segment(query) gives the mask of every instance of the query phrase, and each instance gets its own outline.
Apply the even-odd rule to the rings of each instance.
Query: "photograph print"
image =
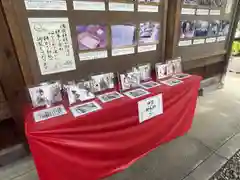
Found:
[[[160,42],[159,41],[160,25],[160,23],[156,22],[143,22],[145,23],[140,23],[139,36],[139,44],[156,43]]]
[[[181,73],[182,73],[182,61],[180,57],[179,58],[171,60],[173,65],[173,72],[174,74]]]
[[[89,86],[90,82],[91,81],[86,81],[84,82],[80,82],[76,84],[71,84],[67,85],[67,91],[69,102],[70,105],[76,103],[78,101],[82,101],[82,102],[96,98],[95,97],[95,96],[91,91]]]
[[[183,4],[186,5],[197,5],[198,4],[198,0],[183,0]]]
[[[124,96],[116,91],[113,92],[107,93],[106,93],[102,95],[98,96],[98,97],[101,101],[102,102],[104,103],[113,101],[114,100],[122,98],[120,97],[124,97]]]
[[[153,81],[149,81],[149,82],[142,83],[141,86],[146,89],[150,89],[161,85],[158,83]]]
[[[133,99],[138,98],[144,96],[151,93],[149,93],[149,92],[143,89],[139,88],[140,89],[137,89],[130,91],[124,93],[125,95]]]
[[[104,91],[109,89],[113,89],[115,87],[114,82],[114,73],[105,73],[107,74],[103,74],[91,76],[92,82],[92,91],[96,93],[99,92]]]
[[[195,37],[203,37],[207,36],[208,32],[209,22],[207,21],[200,20],[196,20],[195,23]]]
[[[113,25],[112,24],[111,29],[112,47],[114,48],[128,46],[132,46],[136,44],[136,26],[132,24],[123,24],[121,25]]]
[[[105,25],[78,25],[76,28],[78,34],[77,38],[79,50],[90,50],[102,48],[106,48],[107,46],[107,26]]]
[[[168,76],[167,71],[167,64],[159,63],[158,62],[155,66],[155,68],[157,79],[162,79],[167,77]]]
[[[47,84],[41,86],[30,88],[29,89],[28,88],[31,99],[33,107],[37,107],[48,106],[46,107],[50,106],[55,103],[60,102],[62,101],[61,86],[59,82],[55,82],[57,83]]]
[[[173,86],[177,85],[181,83],[183,83],[183,81],[176,79],[172,78],[170,79],[169,79],[165,81],[161,81],[161,83],[162,83],[169,86]]]
[[[124,90],[122,91],[137,87],[140,85],[140,73],[138,72],[128,72],[126,73],[118,75],[120,76],[121,89]]]
[[[140,74],[140,79],[141,81],[145,81],[151,79],[151,65],[149,62],[148,64],[142,65],[138,65],[138,66],[133,68],[133,72],[139,72]]]
[[[219,32],[219,35],[222,36],[227,36],[229,32],[230,24],[230,22],[228,21],[223,21],[225,20],[221,21]]]
[[[216,20],[209,23],[208,35],[206,36],[218,36],[220,28],[221,23],[220,22],[219,20]]]
[[[71,111],[74,116],[76,117],[86,114],[97,111],[98,110],[102,109],[102,108],[99,104],[94,101],[90,102],[84,104],[78,105],[71,107],[70,108]]]
[[[187,21],[181,21],[180,37],[181,38],[190,38],[194,37],[195,29],[194,25],[194,21],[189,21],[185,20]]]

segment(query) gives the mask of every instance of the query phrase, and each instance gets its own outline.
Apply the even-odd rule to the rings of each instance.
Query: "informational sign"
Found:
[[[138,50],[139,54],[141,52],[156,51],[157,47],[157,45],[155,44],[153,45],[148,45],[138,46]]]
[[[109,2],[109,10],[112,11],[126,11],[133,12],[134,10],[134,4],[132,3],[123,3],[113,2]]]
[[[210,15],[220,15],[221,13],[221,11],[219,10],[210,10]]]
[[[196,10],[191,8],[182,8],[181,13],[181,14],[186,15],[194,15]]]
[[[209,15],[209,9],[197,9],[196,11],[196,15]]]
[[[163,101],[162,94],[159,94],[159,95],[152,97],[148,98],[138,102],[138,106],[139,122],[142,123],[144,123],[143,122],[160,115],[163,114]]]
[[[80,61],[91,60],[97,59],[106,58],[108,57],[107,50],[103,50],[101,51],[97,51],[85,52],[79,53],[79,57]]]
[[[219,42],[224,41],[226,40],[226,36],[221,36],[217,38],[218,43]]]
[[[138,12],[158,12],[158,6],[146,5],[138,5]]]
[[[71,37],[70,32],[69,23],[67,18],[29,18],[29,23],[37,55],[38,61],[42,75],[52,74],[62,72],[74,70],[76,69]]]
[[[73,4],[74,10],[83,10],[98,11],[105,11],[105,2],[103,1],[87,1],[83,0],[85,1],[73,1]]]
[[[61,106],[52,107],[52,108],[45,109],[38,111],[34,112],[33,115],[35,122],[45,121],[46,120],[56,117],[61,116],[67,114],[67,113],[63,105],[59,105]]]
[[[187,46],[192,45],[192,40],[182,40],[181,42],[180,40],[178,46]]]
[[[205,39],[197,39],[193,40],[193,42],[194,45],[200,44],[204,44],[205,43]]]
[[[211,43],[216,42],[216,37],[211,37],[213,38],[206,38],[206,43]]]
[[[27,10],[67,10],[67,7],[66,0],[25,0],[25,6]]]
[[[112,49],[112,56],[117,56],[130,54],[134,54],[135,50],[135,48],[133,47],[128,47],[124,48],[116,48]]]

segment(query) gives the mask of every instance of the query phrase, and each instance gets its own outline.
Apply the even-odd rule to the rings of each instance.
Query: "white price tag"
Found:
[[[178,47],[179,46],[187,46],[192,45],[192,40],[182,40],[184,41],[179,41]]]
[[[216,38],[214,37],[212,38],[208,38],[206,39],[206,43],[211,43],[216,42]]]
[[[79,53],[79,57],[80,61],[91,60],[103,58],[107,58],[108,57],[107,52],[107,50],[102,50],[104,51],[95,51],[89,52]]]
[[[147,45],[139,46],[138,48],[138,52],[144,52],[151,51],[155,51],[157,47],[157,45],[155,44],[153,45]]]
[[[124,3],[110,2],[109,5],[109,10],[112,11],[128,11],[133,12],[134,10],[134,4],[130,3],[132,4],[128,3]]]
[[[144,5],[138,5],[138,12],[158,12],[158,6]]]
[[[87,1],[73,1],[73,4],[74,10],[85,10],[100,11],[105,11],[105,2],[101,2]]]
[[[195,15],[195,11],[197,11],[195,9],[187,8],[182,8],[181,13],[181,14],[186,15]]]
[[[138,107],[139,119],[140,123],[141,123],[159,115],[163,114],[163,103],[162,94],[159,94],[159,95],[152,97],[148,98],[138,102]]]
[[[194,45],[200,44],[204,44],[205,43],[205,39],[195,39],[193,42]]]
[[[35,122],[38,122],[50,119],[55,117],[62,116],[62,115],[67,114],[67,113],[63,105],[59,105],[61,106],[52,107],[52,108],[45,109],[38,111],[34,112],[33,115]]]
[[[209,10],[207,9],[197,9],[196,11],[196,15],[209,15]]]
[[[210,10],[210,15],[220,15],[221,13],[221,11],[219,10]]]
[[[224,41],[226,40],[226,36],[221,36],[217,38],[218,43],[219,42]]]
[[[117,56],[130,54],[134,54],[135,50],[134,47],[128,47],[126,48],[120,48],[112,49],[112,56]]]

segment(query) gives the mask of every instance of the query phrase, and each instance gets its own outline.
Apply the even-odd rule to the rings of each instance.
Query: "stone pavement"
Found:
[[[190,180],[206,180],[212,176],[240,147],[240,113],[239,109],[240,103],[240,75],[229,73],[226,79],[226,83],[224,89],[209,93],[199,98],[193,125],[190,131],[186,135],[161,146],[146,156],[124,171],[105,179],[106,180]],[[0,180],[36,180],[38,179],[33,162],[29,156],[12,164],[4,167],[0,169]]]

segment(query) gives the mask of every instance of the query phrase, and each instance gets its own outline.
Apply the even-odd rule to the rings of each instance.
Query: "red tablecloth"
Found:
[[[171,87],[164,85],[149,90],[151,94],[134,100],[127,97],[104,104],[100,103],[104,109],[75,119],[67,108],[69,114],[38,123],[34,123],[33,116],[31,108],[27,108],[25,114],[25,122],[26,134],[39,176],[41,180],[95,180],[110,175],[126,168],[138,159],[161,144],[169,141],[187,132],[191,126],[193,118],[197,100],[201,77],[197,76],[193,76],[183,81],[184,83]],[[150,96],[157,95],[163,92],[164,114],[140,124],[138,120],[138,109],[137,102]]]

